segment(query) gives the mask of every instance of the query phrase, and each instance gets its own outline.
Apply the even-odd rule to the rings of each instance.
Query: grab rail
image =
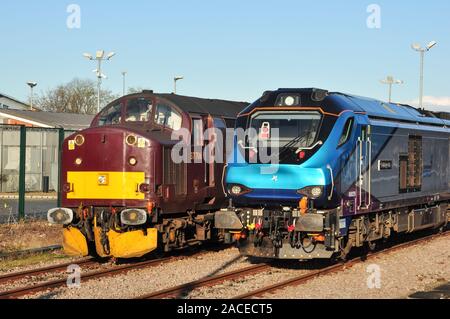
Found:
[[[255,147],[250,146],[248,147],[245,146],[243,141],[241,139],[240,141],[239,139],[238,144],[242,149],[251,149],[255,151],[257,153],[258,153],[258,149]]]
[[[309,147],[301,147],[297,149],[295,153],[297,154],[301,152],[302,151],[307,150],[311,150],[315,148],[319,145],[323,145],[323,142],[319,140],[320,141],[316,142],[313,146]]]
[[[332,186],[330,194],[328,197],[328,200],[331,200],[333,198],[334,188],[335,187],[334,180],[333,170],[331,166],[328,163],[327,168],[330,171],[331,179]]]

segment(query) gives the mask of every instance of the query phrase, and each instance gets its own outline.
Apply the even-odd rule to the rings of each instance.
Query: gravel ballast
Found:
[[[426,291],[450,281],[450,237],[449,235],[428,242],[403,249],[395,252],[389,253],[356,265],[341,272],[317,278],[297,287],[293,286],[264,297],[273,298],[313,299],[317,298],[328,299],[356,299],[360,298],[367,299],[385,299],[406,298],[411,294],[418,291]],[[378,268],[380,272],[379,281],[375,280],[374,273]]]
[[[215,275],[250,266],[252,264],[241,256],[236,248],[232,248],[217,252],[210,252],[197,256],[188,257],[176,260],[153,267],[129,271],[129,272],[111,277],[105,277],[82,282],[79,288],[70,288],[66,287],[53,290],[26,297],[30,298],[83,299],[128,298],[136,298],[142,295],[150,293],[206,277]]]

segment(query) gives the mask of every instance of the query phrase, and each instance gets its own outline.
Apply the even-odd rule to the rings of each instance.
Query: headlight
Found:
[[[139,209],[128,209],[121,212],[121,223],[125,225],[135,226],[145,224],[147,220],[147,214],[145,210]]]
[[[47,219],[51,224],[66,225],[70,224],[73,220],[73,212],[71,209],[65,208],[53,208],[55,209],[50,209],[47,214]]]
[[[234,196],[238,196],[243,195],[250,192],[251,190],[241,185],[229,185],[228,188],[229,195],[230,194]]]
[[[310,187],[306,187],[297,191],[300,194],[312,199],[316,199],[322,196],[324,188],[323,186],[308,186]]]
[[[317,198],[321,196],[322,194],[322,188],[320,187],[313,187],[311,190],[311,194],[312,196]]]
[[[131,146],[137,145],[136,144],[138,139],[137,138],[135,135],[128,135],[126,138],[126,143]]]
[[[78,146],[82,146],[84,144],[85,140],[84,136],[80,134],[78,135],[76,135],[74,139],[76,145]]]
[[[231,192],[233,195],[237,195],[241,194],[242,190],[243,189],[239,186],[234,186],[231,188]]]
[[[75,161],[75,164],[79,166],[80,165],[82,164],[82,159],[81,158],[77,158]]]

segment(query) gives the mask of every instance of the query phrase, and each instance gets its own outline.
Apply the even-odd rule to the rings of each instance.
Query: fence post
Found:
[[[19,172],[19,206],[18,211],[19,209],[19,220],[25,220],[25,195],[26,189],[25,185],[26,175],[26,162],[25,164],[26,158],[26,127],[22,125],[20,128],[20,149]]]
[[[63,145],[65,134],[64,129],[59,127],[58,132],[58,180],[57,201],[57,206],[61,208],[62,194],[62,185],[61,181],[62,175],[61,173],[62,169],[62,161]]]

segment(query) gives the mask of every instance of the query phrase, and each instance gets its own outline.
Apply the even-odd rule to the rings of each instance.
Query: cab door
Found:
[[[191,149],[190,168],[189,175],[190,173],[191,191],[192,195],[196,198],[200,198],[207,184],[207,176],[205,167],[205,163],[203,154],[205,143],[204,135],[205,129],[207,122],[203,116],[199,115],[192,115]]]

